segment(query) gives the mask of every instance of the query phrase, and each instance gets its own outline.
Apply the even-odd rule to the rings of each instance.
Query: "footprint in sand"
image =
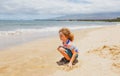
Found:
[[[120,63],[114,63],[113,62],[112,67],[111,69],[115,72],[120,73]]]
[[[2,73],[6,71],[8,69],[9,65],[4,65],[6,66],[0,66],[0,73]]]
[[[108,58],[106,59],[112,60],[111,68],[112,67],[111,69],[115,72],[116,72],[120,73],[120,45],[110,45],[106,46],[108,45],[104,45],[100,47],[90,51],[88,51],[88,54],[94,54],[98,55],[103,58]]]

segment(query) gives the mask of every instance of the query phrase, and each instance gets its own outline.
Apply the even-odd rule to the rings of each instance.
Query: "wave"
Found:
[[[15,35],[30,34],[38,33],[42,33],[40,34],[44,33],[57,32],[60,28],[65,27],[66,27],[72,30],[84,29],[89,28],[102,27],[101,25],[96,25],[98,26],[92,25],[88,25],[90,26],[54,26],[50,27],[38,28],[29,28],[23,29],[19,29],[8,31],[0,31],[0,36],[4,36]]]

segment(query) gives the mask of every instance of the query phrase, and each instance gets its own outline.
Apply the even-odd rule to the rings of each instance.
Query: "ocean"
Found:
[[[104,26],[117,25],[117,23],[115,22],[101,22],[97,21],[93,22],[87,21],[89,22],[85,21],[42,21],[26,20],[1,20],[0,23],[0,49],[2,49],[15,45],[20,44],[31,41],[32,40],[43,38],[55,35],[57,35],[60,28],[65,27],[66,27],[72,30],[79,30],[89,28],[101,27]]]

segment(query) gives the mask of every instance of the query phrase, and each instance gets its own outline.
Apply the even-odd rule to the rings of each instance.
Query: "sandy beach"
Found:
[[[69,69],[65,66],[59,66],[55,63],[62,57],[56,48],[61,44],[61,43],[58,36],[51,37],[42,39],[40,39],[19,45],[11,47],[5,49],[0,51],[0,76],[74,76],[72,75],[77,76],[120,76],[120,26],[118,25],[114,26],[108,26],[104,27],[87,29],[81,30],[77,30],[73,32],[75,36],[75,42],[74,40],[75,45],[79,48],[79,59],[78,57],[79,63],[75,65],[74,65],[72,69]]]

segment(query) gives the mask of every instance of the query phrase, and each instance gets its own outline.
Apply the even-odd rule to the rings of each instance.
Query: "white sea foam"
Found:
[[[0,36],[10,36],[10,35],[14,36],[24,34],[28,34],[41,33],[41,34],[44,33],[57,32],[60,28],[65,27],[66,27],[72,30],[82,29],[89,28],[101,27],[103,26],[97,26],[99,25],[95,26],[91,25],[93,26],[88,25],[90,26],[65,26],[59,27],[61,26],[57,27],[59,26],[47,27],[35,29],[34,28],[32,29],[33,28],[29,29],[18,29],[10,31],[0,31]]]
[[[120,25],[120,23],[115,24],[118,25]]]

